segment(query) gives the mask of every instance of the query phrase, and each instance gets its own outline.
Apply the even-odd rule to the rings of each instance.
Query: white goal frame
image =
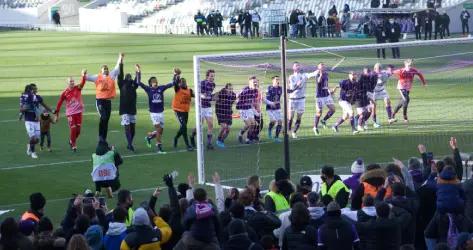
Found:
[[[193,60],[194,80],[195,100],[196,142],[198,181],[199,184],[206,184],[207,181],[205,175],[205,161],[204,152],[205,148],[203,144],[202,124],[200,103],[201,99],[200,92],[200,81],[202,80],[200,77],[201,61],[205,61],[206,59],[229,58],[249,58],[274,57],[280,57],[282,51],[278,50],[273,50],[271,51],[245,52],[221,54],[205,55],[194,55]],[[438,40],[421,40],[392,43],[369,44],[359,45],[324,47],[286,50],[286,53],[293,55],[301,54],[320,53],[362,50],[372,50],[384,48],[392,48],[397,47],[401,48],[419,46],[424,46],[450,44],[456,44],[473,43],[473,37],[465,37],[463,38],[457,38]]]

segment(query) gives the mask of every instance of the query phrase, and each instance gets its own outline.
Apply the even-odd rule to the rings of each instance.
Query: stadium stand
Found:
[[[0,0],[0,9],[20,8],[33,8],[37,7],[43,3],[45,1],[41,0]]]

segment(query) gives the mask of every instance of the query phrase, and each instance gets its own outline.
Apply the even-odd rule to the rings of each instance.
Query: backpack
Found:
[[[447,243],[450,248],[455,248],[457,244],[458,234],[459,236],[458,228],[454,220],[453,214],[447,213],[449,220],[449,225],[447,235]]]

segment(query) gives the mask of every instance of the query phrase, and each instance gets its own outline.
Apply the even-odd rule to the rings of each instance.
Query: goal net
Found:
[[[402,103],[400,92],[397,88],[398,80],[397,74],[389,77],[384,84],[385,93],[376,95],[376,126],[373,113],[367,120],[361,119],[363,131],[354,133],[349,118],[337,127],[338,133],[332,128],[345,113],[339,103],[341,89],[336,89],[331,96],[333,101],[316,96],[317,90],[315,78],[309,78],[306,82],[306,91],[288,97],[299,97],[306,106],[294,105],[296,113],[303,113],[299,123],[295,113],[289,136],[289,145],[291,174],[293,178],[306,174],[317,174],[325,163],[334,166],[337,174],[350,174],[350,166],[359,156],[367,163],[389,163],[395,157],[405,162],[409,157],[418,156],[417,145],[422,143],[439,158],[450,153],[448,142],[451,136],[456,136],[462,151],[467,152],[473,151],[473,66],[473,38],[457,38],[446,40],[401,42],[396,44],[372,44],[313,48],[309,45],[293,41],[287,41],[287,61],[285,70],[288,78],[293,74],[293,62],[298,62],[303,73],[314,73],[319,63],[323,63],[328,74],[328,90],[332,90],[353,71],[360,78],[365,67],[372,71],[375,64],[380,62],[382,72],[392,65],[394,70],[403,68],[405,59],[413,59],[413,66],[421,72],[427,81],[427,86],[423,87],[417,75],[410,91],[407,113],[408,122],[404,120],[403,107],[397,108],[398,103]],[[273,99],[282,94],[276,91],[268,96],[268,87],[273,86],[273,78],[281,75],[281,57],[276,42],[274,51],[237,53],[194,57],[194,76],[196,96],[197,162],[199,183],[211,182],[213,173],[218,171],[224,185],[243,187],[248,176],[255,175],[262,176],[264,188],[273,177],[275,169],[284,166],[284,147],[282,131],[276,140],[277,121],[273,125],[270,120],[280,118],[267,110],[277,108]],[[256,118],[257,126],[252,126],[239,137],[245,125],[244,118],[260,114],[260,119]],[[210,68],[215,72],[214,87],[205,81]],[[314,134],[318,105],[323,107],[318,123],[318,134]],[[399,48],[400,58],[392,59],[393,47]],[[213,124],[213,129],[209,131],[207,119],[200,119],[203,113]],[[280,97],[281,120],[284,108],[289,108]],[[353,102],[352,109],[357,122],[357,104]],[[327,114],[331,103],[335,109],[334,115]],[[396,123],[387,116],[396,111]],[[228,129],[222,129],[222,123],[229,125]],[[214,148],[208,149],[209,138]],[[298,126],[294,139],[291,134]],[[386,59],[381,55],[384,48]],[[280,87],[284,82],[280,76]],[[370,72],[380,77],[380,73]],[[287,80],[288,90],[291,83]],[[272,126],[271,136],[268,130]],[[374,109],[369,105],[369,112]],[[234,95],[240,98],[235,101]]]

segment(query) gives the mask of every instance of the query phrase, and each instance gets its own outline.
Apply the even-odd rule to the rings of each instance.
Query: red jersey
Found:
[[[398,78],[398,84],[397,88],[406,90],[410,91],[412,87],[413,83],[413,78],[414,80],[415,75],[418,75],[423,85],[427,85],[426,84],[424,77],[422,73],[416,69],[411,67],[408,71],[404,68],[400,69],[394,71],[394,76],[395,74]]]
[[[63,101],[66,101],[66,116],[70,116],[76,114],[81,113],[85,110],[84,109],[83,101],[81,92],[83,87],[85,83],[85,78],[82,78],[81,81],[80,85],[76,86],[75,85],[72,89],[70,88],[66,88],[62,93],[56,107],[56,113],[58,114],[61,108]]]

